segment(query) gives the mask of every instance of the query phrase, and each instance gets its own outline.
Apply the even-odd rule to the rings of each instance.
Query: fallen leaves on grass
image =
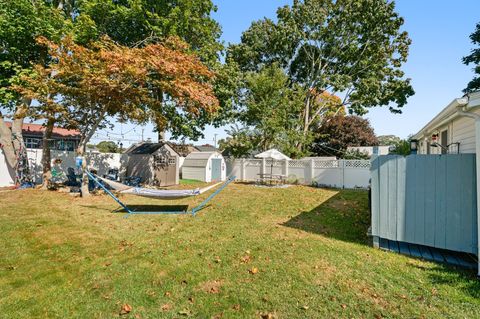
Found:
[[[185,309],[180,311],[179,310],[178,314],[184,316],[190,316],[192,315],[192,311],[188,309]]]
[[[167,303],[167,304],[162,305],[161,310],[164,311],[169,311],[172,307],[171,305]]]
[[[263,313],[260,315],[262,319],[275,319],[278,317],[273,313],[269,312],[267,313]]]
[[[258,268],[254,267],[250,269],[249,272],[250,274],[254,275],[258,273],[259,272]]]
[[[123,304],[120,311],[120,315],[124,315],[130,313],[132,310],[133,309],[131,305],[127,304]]]
[[[200,290],[205,291],[203,292],[214,294],[218,294],[222,285],[222,282],[218,280],[214,280],[212,281],[208,281],[200,285]]]
[[[252,261],[252,257],[250,255],[246,255],[240,258],[241,262],[242,263],[246,264]]]
[[[240,304],[236,304],[232,306],[232,309],[236,311],[239,311],[241,308]]]

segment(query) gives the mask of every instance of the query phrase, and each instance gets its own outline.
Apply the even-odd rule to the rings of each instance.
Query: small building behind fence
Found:
[[[127,177],[135,176],[136,177],[140,177],[142,183],[158,186],[169,186],[179,184],[179,155],[166,143],[162,142],[156,143],[143,142],[132,146],[124,152],[128,156],[125,173]]]
[[[192,152],[186,157],[182,167],[182,179],[192,179],[207,182],[218,181],[222,181],[226,180],[226,165],[225,160],[219,152],[213,151],[215,152]]]

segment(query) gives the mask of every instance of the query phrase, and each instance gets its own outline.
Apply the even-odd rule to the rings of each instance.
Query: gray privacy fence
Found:
[[[287,180],[292,183],[307,184],[315,183],[322,186],[341,188],[367,188],[369,184],[370,174],[370,160],[328,160],[316,158],[311,158],[303,160],[293,160],[277,161],[257,159],[227,159],[227,175],[236,175],[238,180],[247,181],[256,181],[261,173],[272,173],[286,176]]]
[[[381,238],[462,252],[477,254],[477,242],[476,181],[475,154],[453,154],[451,155],[411,155],[406,157],[390,155],[380,156],[373,160],[371,169],[372,179],[372,235]]]

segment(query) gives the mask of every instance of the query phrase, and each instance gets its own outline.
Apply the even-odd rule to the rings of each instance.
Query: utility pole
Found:
[[[214,136],[214,145],[215,151],[217,148],[217,135],[219,134],[215,133]]]
[[[144,128],[142,128],[141,139],[142,143],[144,140]]]

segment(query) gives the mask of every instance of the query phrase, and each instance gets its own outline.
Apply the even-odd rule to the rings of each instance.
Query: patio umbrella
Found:
[[[279,151],[275,149],[272,149],[268,150],[259,154],[255,155],[256,158],[259,158],[272,159],[271,168],[271,175],[273,172],[273,160],[291,160],[291,158],[290,158]]]

